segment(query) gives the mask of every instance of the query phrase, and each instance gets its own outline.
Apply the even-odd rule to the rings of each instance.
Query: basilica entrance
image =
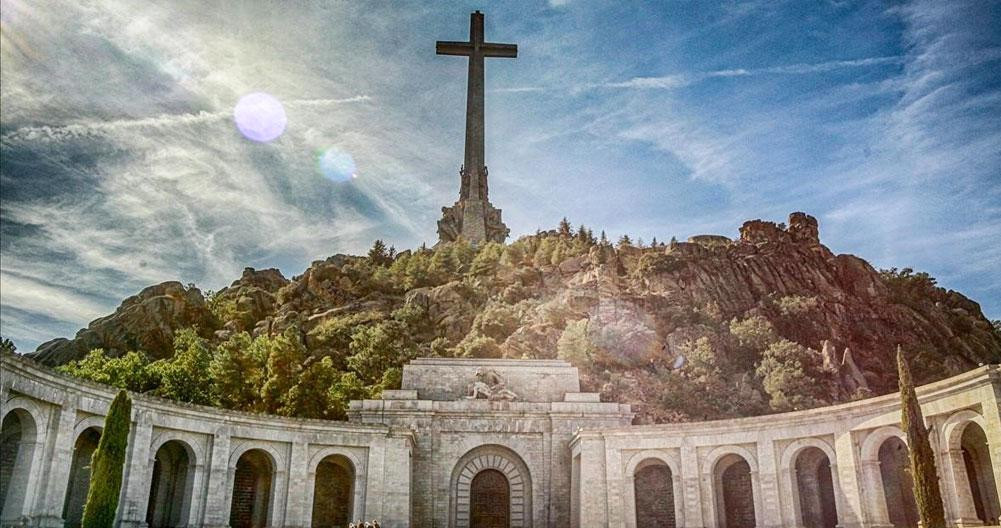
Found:
[[[499,471],[492,469],[487,469],[477,474],[472,481],[471,488],[471,528],[508,528],[510,524],[510,492],[507,478]]]

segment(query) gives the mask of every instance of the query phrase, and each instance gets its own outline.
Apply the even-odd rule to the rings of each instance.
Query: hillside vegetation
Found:
[[[344,419],[347,400],[374,396],[399,385],[402,364],[419,356],[468,357],[564,358],[580,368],[585,390],[601,391],[603,399],[634,403],[640,423],[733,417],[813,407],[896,391],[895,351],[898,344],[911,352],[915,382],[924,383],[1001,360],[1001,335],[975,302],[937,286],[933,277],[909,269],[877,271],[859,257],[834,254],[819,242],[817,221],[807,214],[793,212],[787,225],[755,220],[742,225],[738,241],[710,235],[647,244],[624,237],[614,243],[565,221],[556,230],[525,236],[507,245],[488,243],[476,248],[461,242],[397,253],[378,240],[366,256],[337,255],[313,263],[303,274],[288,280],[279,271],[247,269],[230,287],[205,294],[192,285],[170,282],[152,286],[124,301],[115,313],[93,322],[72,340],[58,339],[41,345],[33,356],[73,375],[180,400],[281,415]]]

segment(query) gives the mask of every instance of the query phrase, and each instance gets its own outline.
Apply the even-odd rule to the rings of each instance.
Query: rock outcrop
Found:
[[[212,332],[216,323],[200,290],[193,286],[186,287],[179,282],[171,281],[144,288],[139,294],[125,299],[113,314],[92,321],[87,328],[80,330],[72,340],[60,338],[41,344],[33,355],[38,361],[52,365],[62,364],[82,357],[93,348],[102,348],[111,355],[120,355],[133,350],[142,350],[155,359],[172,356],[174,331],[185,327],[196,327],[203,332]]]
[[[43,344],[34,355],[49,364],[65,363],[99,347],[116,354],[140,348],[155,358],[169,356],[174,330],[193,325],[219,341],[238,331],[271,336],[295,325],[307,337],[313,329],[346,324],[373,325],[395,317],[411,329],[410,341],[418,354],[463,353],[481,349],[511,357],[553,358],[568,327],[579,333],[582,328],[601,355],[581,368],[590,388],[628,387],[607,397],[654,399],[666,397],[643,387],[663,379],[662,370],[683,368],[694,343],[702,339],[715,352],[744,355],[727,359],[735,370],[724,383],[736,398],[759,399],[755,368],[763,350],[745,350],[736,344],[730,325],[753,318],[765,321],[776,339],[792,341],[813,353],[830,402],[895,391],[894,351],[899,344],[916,355],[915,378],[922,384],[986,363],[1001,363],[1001,337],[976,304],[959,293],[939,288],[924,273],[877,271],[860,257],[834,254],[820,242],[818,220],[804,213],[792,213],[787,225],[758,219],[743,223],[735,240],[717,235],[696,235],[683,242],[642,247],[624,243],[614,246],[562,231],[540,232],[509,244],[498,262],[473,264],[474,248],[405,251],[380,264],[363,257],[338,255],[313,263],[303,274],[288,280],[276,270],[245,270],[241,278],[206,301],[198,290],[172,282],[154,286],[125,301],[115,313],[93,322],[72,340],[60,339]],[[422,315],[417,318],[394,315],[401,307]],[[306,337],[307,347],[323,341]]]

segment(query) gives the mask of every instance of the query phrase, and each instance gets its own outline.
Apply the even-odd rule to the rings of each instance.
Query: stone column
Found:
[[[370,444],[367,466],[368,473],[366,480],[367,487],[363,519],[369,519],[373,518],[382,519],[384,503],[381,495],[384,489],[384,483],[386,468],[385,452],[387,443],[386,439],[380,439]]]
[[[873,528],[892,527],[887,507],[880,469],[880,462],[876,460],[863,460],[861,464],[863,489],[866,497],[865,509],[866,527]]]
[[[758,490],[755,490],[756,495],[760,495],[760,499],[755,501],[755,507],[760,509],[756,516],[758,526],[763,526],[769,528],[778,528],[783,526],[781,511],[780,494],[778,484],[778,469],[775,454],[774,442],[769,438],[757,441],[758,475]]]
[[[782,508],[783,526],[796,527],[801,527],[801,510],[798,485],[795,467],[795,460],[794,458],[788,467],[782,467],[779,472],[779,478],[778,482],[781,495],[784,499],[782,501]],[[832,478],[836,478],[836,474],[832,474]]]
[[[204,518],[201,524],[206,528],[228,528],[230,510],[229,497],[229,472],[229,463],[231,438],[228,428],[223,427],[218,430],[212,439],[207,491],[204,501]]]
[[[623,526],[627,528],[637,528],[636,522],[635,491],[635,474],[627,474],[623,476],[622,513]]]
[[[994,480],[998,496],[1001,497],[1001,382],[1001,376],[995,370],[994,383],[990,386],[984,388],[985,394],[982,400],[983,414],[985,421],[985,435],[987,439],[990,458],[994,474]]]
[[[48,465],[43,470],[42,480],[45,484],[41,491],[39,513],[37,522],[40,527],[63,528],[62,513],[68,486],[75,441],[74,433],[77,408],[77,398],[75,394],[68,396],[59,410],[53,413],[49,423],[49,427],[52,445],[49,449]]]
[[[379,519],[381,525],[387,528],[405,528],[411,526],[411,447],[409,438],[402,436],[390,436],[387,440],[385,450],[385,459],[382,498],[383,502],[382,513]]]
[[[621,452],[616,448],[610,449],[606,448],[604,451],[605,463],[606,468],[605,473],[606,482],[607,510],[609,519],[615,519],[619,520],[624,517],[623,506],[623,494],[622,462]]]
[[[947,504],[948,520],[954,522],[957,527],[980,526],[984,524],[978,519],[961,448],[947,450],[938,457],[940,471],[943,476],[940,480],[943,484],[942,489],[944,502]]]
[[[137,407],[128,444],[118,513],[121,528],[145,528],[146,512],[151,484],[153,462],[155,454],[150,453],[152,438],[152,426],[150,413]]]
[[[836,435],[834,444],[836,460],[832,460],[832,478],[836,480],[835,492],[840,500],[838,504],[838,527],[843,528],[862,528],[863,516],[862,493],[859,480],[859,463],[852,436],[849,430]]]
[[[702,512],[699,465],[698,454],[694,446],[690,445],[687,441],[683,441],[680,451],[680,455],[682,486],[682,494],[678,499],[683,501],[685,526],[693,528],[702,528],[705,524]]]
[[[309,495],[309,490],[312,485],[309,477],[314,474],[308,466],[309,462],[308,443],[297,441],[291,444],[289,469],[286,518],[285,524],[289,527],[306,527],[311,525],[312,505],[308,503]]]
[[[610,526],[607,505],[607,490],[604,440],[599,437],[584,437],[579,440],[581,461],[580,524],[580,528],[605,528]]]

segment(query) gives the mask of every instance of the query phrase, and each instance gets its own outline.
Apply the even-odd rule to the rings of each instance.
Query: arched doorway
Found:
[[[961,439],[961,447],[963,460],[972,497],[978,519],[986,523],[990,521],[995,522],[1001,517],[1001,508],[994,476],[987,439],[984,431],[978,423],[970,422],[964,427]]]
[[[475,509],[477,515],[493,518],[502,513],[493,511],[492,505],[508,504],[507,523],[503,525],[510,528],[532,528],[533,516],[542,514],[532,508],[532,478],[528,467],[519,455],[509,448],[494,444],[487,444],[470,449],[455,463],[450,480],[449,525],[458,528],[476,527],[481,525],[473,521],[474,508],[472,503],[474,499],[481,502]],[[499,472],[503,482],[493,473],[482,474],[488,470]],[[477,479],[477,492],[473,491],[473,480]],[[480,522],[500,522],[480,520]]]
[[[805,528],[835,528],[838,522],[830,460],[824,451],[816,447],[807,447],[797,455],[795,463],[795,474],[800,510],[800,521]]]
[[[720,459],[716,465],[715,478],[717,493],[716,499],[718,524],[720,528],[754,528],[756,524],[753,491],[753,482],[749,464],[744,458],[736,454],[728,454]]]
[[[879,466],[886,505],[890,523],[896,527],[911,527],[918,526],[919,518],[913,491],[913,483],[909,467],[909,453],[906,445],[899,437],[893,436],[884,441],[881,445],[878,452]]]
[[[476,474],[471,483],[470,514],[471,526],[477,528],[508,528],[510,524],[510,487],[507,479],[504,474],[495,469],[486,469]]]
[[[265,451],[258,449],[251,449],[242,454],[237,462],[234,474],[229,527],[234,528],[260,528],[268,525],[271,506],[271,497],[275,468],[270,456]]]
[[[81,525],[83,511],[90,483],[91,461],[93,453],[97,448],[101,435],[100,430],[94,426],[83,431],[75,442],[66,497],[64,502],[63,517],[67,528],[77,527]]]
[[[636,527],[665,528],[675,528],[676,524],[673,483],[673,477],[670,467],[659,460],[650,459],[642,462],[638,465],[634,475],[634,490],[636,513]]]
[[[193,467],[194,461],[187,447],[180,441],[172,440],[165,443],[157,450],[154,461],[152,480],[146,516],[146,521],[150,528],[163,528],[185,526],[190,512],[190,498],[193,490],[191,488],[194,474]]]
[[[312,516],[312,528],[338,528],[346,526],[352,521],[355,472],[354,467],[348,459],[341,455],[330,455],[321,460],[316,469],[314,488]]]
[[[32,461],[36,439],[35,421],[30,414],[22,409],[15,409],[7,414],[0,425],[0,520],[17,519],[24,514],[23,508],[29,482]]]

